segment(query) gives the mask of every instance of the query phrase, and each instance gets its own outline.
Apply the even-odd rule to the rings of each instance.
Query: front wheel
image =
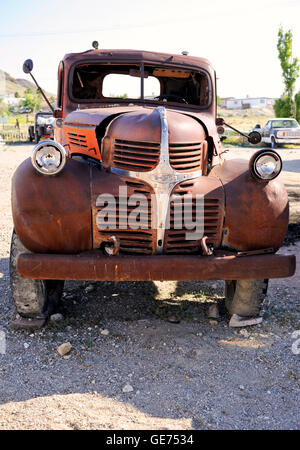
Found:
[[[235,280],[225,281],[225,302],[226,308],[231,316],[235,314],[245,318],[258,316],[262,307],[266,296],[268,285],[268,279],[258,279],[256,280]]]
[[[58,280],[41,280],[24,278],[19,275],[17,269],[17,259],[21,253],[30,253],[21,243],[15,231],[13,231],[10,255],[10,280],[12,297],[17,311],[20,316],[33,319],[45,319],[56,310],[60,300],[63,291],[64,281]]]

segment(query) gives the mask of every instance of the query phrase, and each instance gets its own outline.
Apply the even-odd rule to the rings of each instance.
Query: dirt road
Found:
[[[30,332],[11,330],[10,322],[14,312],[9,291],[8,259],[12,225],[10,209],[10,178],[15,168],[30,152],[30,146],[15,146],[3,151],[0,158],[1,210],[0,281],[0,329],[6,336],[6,354],[0,354],[0,429],[299,429],[299,390],[300,384],[298,344],[292,334],[299,326],[300,309],[299,290],[299,273],[290,279],[271,281],[262,325],[241,330],[230,329],[224,316],[215,327],[210,325],[206,313],[209,306],[223,296],[223,282],[117,283],[67,283],[61,309],[64,319],[56,323],[50,323],[41,331]],[[287,183],[294,210],[292,218],[299,217],[299,192],[300,150],[280,150],[285,162],[283,177]],[[71,353],[62,358],[55,349],[64,342],[72,343]],[[300,242],[280,250],[284,252],[297,253],[299,266]],[[170,316],[176,316],[180,323],[169,323]],[[246,158],[252,150],[242,151]],[[229,158],[237,151],[231,150]]]

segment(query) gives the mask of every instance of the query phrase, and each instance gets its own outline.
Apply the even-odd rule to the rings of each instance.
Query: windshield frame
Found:
[[[271,128],[277,129],[280,128],[286,128],[290,129],[299,128],[300,126],[297,120],[293,118],[287,118],[283,119],[279,118],[271,121]],[[290,121],[297,124],[295,125],[297,126],[273,126],[274,122],[279,122],[279,121],[283,122],[286,121]]]
[[[67,96],[72,103],[79,105],[95,105],[95,107],[103,105],[142,104],[153,105],[165,105],[181,107],[188,109],[199,110],[207,110],[212,107],[214,94],[212,78],[209,72],[206,68],[192,65],[171,64],[163,64],[160,62],[128,60],[130,61],[118,60],[113,61],[106,59],[101,61],[92,59],[81,59],[83,60],[74,62],[70,67],[68,75],[67,88]],[[77,66],[83,65],[85,64],[89,65],[110,66],[114,66],[121,65],[128,66],[130,65],[139,67],[141,74],[141,98],[137,99],[131,98],[114,98],[92,99],[78,99],[74,97],[72,91],[74,72]],[[144,69],[145,65],[150,65],[154,67],[168,68],[171,69],[190,70],[195,72],[204,73],[207,78],[208,86],[208,95],[209,101],[205,106],[192,104],[188,104],[176,102],[148,99],[144,99]]]

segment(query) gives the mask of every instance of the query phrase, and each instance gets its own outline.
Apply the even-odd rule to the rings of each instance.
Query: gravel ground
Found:
[[[9,146],[2,154],[0,160],[1,205],[0,284],[0,329],[6,333],[6,353],[0,356],[0,429],[255,429],[299,429],[299,355],[292,353],[293,333],[299,326],[300,308],[299,293],[300,283],[299,270],[291,279],[271,280],[262,324],[240,330],[229,329],[227,317],[222,317],[215,325],[211,325],[207,317],[208,307],[223,297],[223,282],[92,283],[67,282],[60,311],[63,316],[61,321],[48,323],[44,329],[33,332],[11,329],[11,322],[14,312],[10,297],[8,267],[9,249],[12,226],[10,207],[10,177],[17,165],[29,154],[30,146]],[[300,164],[299,151],[285,149],[281,151],[286,161],[283,176],[288,181],[294,219],[297,215]],[[281,253],[295,253],[300,261],[300,242],[281,248]],[[73,347],[67,355],[61,357],[57,352],[57,346],[69,341]],[[243,150],[242,156],[247,156],[251,150]]]

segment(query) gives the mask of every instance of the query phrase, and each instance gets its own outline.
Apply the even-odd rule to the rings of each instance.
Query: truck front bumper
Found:
[[[232,255],[228,256],[167,255],[151,256],[104,256],[102,252],[92,251],[76,255],[46,254],[21,254],[18,259],[17,266],[19,275],[26,278],[38,279],[112,281],[157,281],[222,280],[284,278],[291,276],[295,273],[296,261],[294,255],[267,254],[263,255],[239,256]]]

